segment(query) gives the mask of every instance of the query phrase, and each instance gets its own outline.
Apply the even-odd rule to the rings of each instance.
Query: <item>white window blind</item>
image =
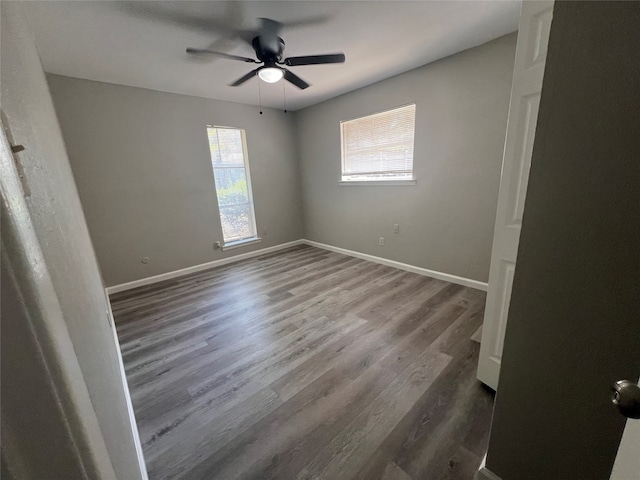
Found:
[[[348,121],[341,121],[342,165],[342,181],[366,181],[413,180],[413,156],[416,106],[413,104],[391,110]]]
[[[220,218],[225,244],[256,238],[257,233],[245,137],[244,129],[217,127],[207,127]]]

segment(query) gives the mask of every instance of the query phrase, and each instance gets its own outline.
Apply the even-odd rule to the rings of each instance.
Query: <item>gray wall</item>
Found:
[[[261,116],[255,107],[52,75],[48,77],[87,220],[106,286],[111,286],[298,239],[304,238],[481,281],[487,281],[515,48],[515,33],[440,61],[292,114],[266,108]],[[409,103],[417,102],[415,165],[418,185],[410,187],[339,187],[340,151],[339,121]],[[213,242],[222,238],[205,128],[208,123],[246,128],[258,229],[265,240],[260,244],[228,252],[214,251]],[[392,224],[400,224],[400,235],[392,235]],[[387,239],[384,247],[377,246],[380,235]],[[146,255],[152,259],[146,266],[139,261]]]
[[[608,479],[625,420],[611,404],[611,386],[619,379],[637,380],[640,355],[640,251],[639,247],[640,231],[640,149],[638,95],[640,82],[639,43],[640,4],[636,2],[555,2],[549,46],[504,347],[504,351],[486,466],[504,480],[554,479],[573,480]]]
[[[41,284],[48,274],[56,291],[46,298],[54,297],[66,327],[47,322],[55,312],[42,302],[42,292],[35,291],[19,305],[19,299],[13,298],[4,311],[4,295],[16,296],[16,290],[4,289],[7,275],[3,269],[3,297],[2,328],[9,324],[8,332],[18,336],[8,340],[17,344],[6,349],[4,330],[2,349],[2,380],[9,379],[5,363],[9,354],[8,368],[21,360],[14,348],[23,341],[29,354],[34,354],[39,347],[42,356],[56,350],[59,361],[49,365],[48,375],[66,378],[68,391],[77,392],[84,388],[86,403],[79,402],[69,407],[70,398],[58,394],[59,408],[68,408],[68,414],[80,417],[80,428],[75,430],[87,435],[84,445],[75,445],[88,457],[93,453],[96,467],[103,473],[99,477],[89,471],[87,476],[94,478],[115,478],[135,480],[142,478],[135,447],[133,427],[130,420],[117,343],[107,314],[108,304],[46,80],[33,39],[20,14],[21,2],[1,2],[1,77],[3,122],[9,128],[12,141],[26,148],[16,155],[24,169],[24,180],[30,192],[25,200],[15,194],[8,198],[3,184],[2,244],[6,248],[6,225],[17,225],[22,236],[16,244],[26,250],[21,253],[30,260],[22,272],[13,271],[18,280],[28,276]],[[20,408],[20,400],[52,386],[32,383],[44,380],[37,372],[43,360],[32,358],[29,364],[20,365],[21,383],[10,381],[20,392],[2,388],[2,411],[3,436],[5,421],[23,421],[50,442],[55,442],[50,430],[56,427],[55,420],[38,422],[38,416],[55,411],[37,412],[38,401],[51,399],[47,395],[22,404],[23,411],[14,416],[4,408]],[[50,458],[47,465],[56,469],[36,478],[67,478],[78,468],[73,459],[68,454],[62,458]],[[26,450],[26,460],[56,456],[69,445],[61,443],[50,445],[41,439],[40,443],[30,447],[46,449],[38,452]],[[29,333],[25,325],[16,325],[27,317],[37,325],[32,328],[46,333],[47,341],[34,345],[25,341],[24,336]],[[82,371],[68,370],[72,358]],[[15,282],[20,289],[36,288],[24,282]],[[26,244],[25,237],[35,235],[38,241]],[[72,341],[61,351],[65,334]],[[9,173],[7,168],[2,168],[3,181]],[[18,262],[13,248],[7,253]],[[31,419],[25,419],[24,412],[32,412]],[[70,431],[75,423],[68,417]],[[38,244],[42,247],[42,259],[37,248]],[[5,319],[5,312],[12,317]],[[59,439],[65,434],[59,431]]]
[[[305,229],[305,238],[434,270],[486,282],[488,275],[517,34],[511,34],[491,42],[406,73],[297,112]],[[339,186],[341,154],[339,122],[413,102],[417,103],[414,166],[417,186]],[[400,224],[400,235],[392,235],[393,223]],[[380,235],[386,238],[385,247],[377,246]]]
[[[1,267],[1,294],[0,313],[2,320],[1,352],[2,404],[2,434],[3,462],[2,479],[10,478],[5,469],[11,469],[15,477],[28,479],[57,477],[81,479],[86,478],[82,461],[77,452],[63,412],[58,403],[57,393],[51,386],[46,364],[43,360],[41,350],[31,330],[30,315],[18,289],[18,282],[10,272],[9,259],[5,257],[6,245],[3,236]],[[8,213],[3,209],[3,217]]]
[[[303,235],[297,153],[292,114],[266,108],[260,116],[258,108],[226,102],[51,75],[48,79],[91,235],[106,286],[111,286],[298,239]],[[249,158],[258,232],[263,238],[263,243],[226,252],[214,250],[213,243],[222,238],[206,131],[207,124],[232,126],[246,129]],[[143,256],[151,257],[149,265],[140,263]]]

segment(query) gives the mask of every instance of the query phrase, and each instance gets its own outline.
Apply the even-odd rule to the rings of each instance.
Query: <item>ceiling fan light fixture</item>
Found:
[[[259,70],[258,75],[260,79],[268,83],[275,83],[283,78],[283,72],[281,69],[273,67],[267,67]]]

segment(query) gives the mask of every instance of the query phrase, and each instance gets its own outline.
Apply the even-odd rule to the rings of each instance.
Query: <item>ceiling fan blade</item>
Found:
[[[258,35],[277,36],[281,30],[282,24],[274,20],[267,18],[262,17],[258,19],[260,22],[260,26],[257,32]]]
[[[225,15],[220,19],[223,21],[230,27],[230,31],[221,31],[220,36],[209,45],[206,49],[217,51],[228,51],[235,47],[237,41],[241,39],[241,28],[244,23],[244,6],[242,2],[234,1],[226,3]]]
[[[230,36],[222,35],[215,40],[210,43],[205,49],[218,52],[222,51],[231,50],[235,48],[238,37],[236,36]],[[202,55],[202,59],[203,58],[210,61],[213,60],[211,55]]]
[[[117,8],[131,14],[153,22],[162,22],[180,27],[187,28],[191,31],[196,30],[202,31],[210,34],[215,33],[229,35],[237,35],[237,30],[229,20],[229,13],[226,13],[225,18],[221,18],[218,12],[214,11],[210,8],[208,12],[189,13],[184,11],[184,7],[178,4],[167,2],[117,2]]]
[[[237,60],[250,63],[258,63],[257,60],[251,58],[239,56],[211,50],[205,49],[187,48],[186,52],[191,55],[208,55],[221,57],[234,60]]]
[[[290,57],[284,60],[284,64],[288,66],[314,65],[317,64],[326,64],[341,63],[345,62],[345,55],[341,53],[339,54],[315,55],[310,56],[306,56]]]
[[[290,71],[286,69],[283,68],[284,74],[284,78],[288,81],[296,86],[301,89],[305,89],[310,86],[308,83]]]
[[[325,23],[332,18],[328,15],[318,15],[313,17],[309,17],[302,19],[288,21],[281,23],[281,28],[287,30],[300,27],[320,25]]]
[[[237,80],[231,84],[229,85],[232,86],[238,86],[242,84],[257,75],[258,71],[263,67],[259,67],[259,68],[253,70]]]

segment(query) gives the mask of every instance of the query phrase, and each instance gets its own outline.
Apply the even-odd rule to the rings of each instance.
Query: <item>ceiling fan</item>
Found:
[[[345,59],[344,53],[290,57],[283,59],[285,44],[278,34],[283,24],[267,18],[260,18],[261,26],[258,30],[251,32],[256,35],[249,41],[255,52],[257,59],[250,58],[207,49],[187,48],[186,52],[191,55],[198,56],[215,56],[250,63],[261,63],[263,64],[229,85],[238,86],[256,76],[268,83],[274,83],[283,78],[301,89],[305,89],[310,86],[307,82],[283,66],[284,65],[292,67],[304,65],[309,65],[343,63]],[[250,39],[245,35],[239,35],[248,41]]]

